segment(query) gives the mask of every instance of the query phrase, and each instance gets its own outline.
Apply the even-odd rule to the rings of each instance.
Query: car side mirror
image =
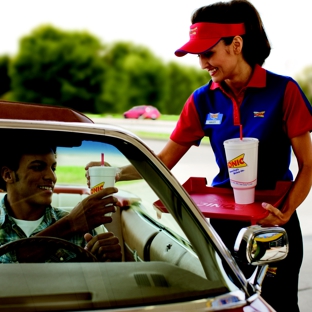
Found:
[[[255,265],[263,265],[276,262],[282,260],[287,256],[289,248],[287,232],[283,228],[279,227],[262,227],[258,225],[254,225],[241,229],[238,235],[234,246],[234,250],[238,259],[242,261],[246,261],[250,264]]]

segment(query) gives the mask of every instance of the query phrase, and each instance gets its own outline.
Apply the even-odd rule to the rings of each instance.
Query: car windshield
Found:
[[[57,180],[52,199],[52,207],[68,212],[90,194],[85,175],[85,165],[91,161],[101,161],[103,156],[106,163],[116,168],[132,164],[143,177],[139,180],[117,182],[115,185],[118,189],[116,196],[121,204],[122,208],[112,215],[113,221],[96,228],[97,233],[112,232],[118,237],[122,250],[122,260],[115,262],[94,262],[86,263],[79,258],[66,262],[63,257],[58,257],[49,240],[43,242],[45,246],[52,246],[37,258],[32,255],[26,263],[8,263],[0,267],[2,277],[1,281],[0,308],[8,310],[13,307],[20,311],[30,306],[34,306],[41,310],[60,310],[62,306],[69,310],[132,307],[200,299],[211,300],[216,297],[239,289],[244,292],[244,284],[230,267],[233,260],[223,261],[227,251],[219,252],[222,245],[209,229],[207,221],[192,203],[179,184],[148,147],[135,137],[113,129],[95,131],[90,127],[80,131],[65,127],[61,130],[49,129],[41,130],[42,124],[36,129],[25,129],[20,126],[16,128],[4,127],[0,130],[2,136],[14,141],[16,137],[27,141],[37,137],[38,142],[50,142],[56,146],[56,170]],[[39,247],[24,245],[26,254]],[[21,245],[9,250],[8,254],[18,252]],[[166,211],[158,208],[165,205]],[[67,246],[58,246],[61,250]],[[4,191],[0,197],[6,196]],[[221,244],[217,249],[216,244]]]

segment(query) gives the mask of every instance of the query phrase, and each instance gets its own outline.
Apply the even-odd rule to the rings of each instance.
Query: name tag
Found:
[[[223,114],[219,113],[211,113],[207,114],[207,115],[205,124],[208,125],[213,125],[213,124],[217,125],[221,124],[223,116]]]

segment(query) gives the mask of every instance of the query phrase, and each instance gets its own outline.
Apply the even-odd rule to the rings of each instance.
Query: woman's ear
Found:
[[[233,50],[235,54],[240,54],[242,52],[243,44],[243,40],[241,36],[235,36],[233,39],[232,43],[233,47]]]
[[[14,171],[13,171],[9,168],[5,166],[4,165],[1,169],[1,175],[2,179],[6,182],[4,183],[14,183],[15,181],[15,176]]]

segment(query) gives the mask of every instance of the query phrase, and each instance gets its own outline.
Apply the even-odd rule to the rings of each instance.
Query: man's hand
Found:
[[[87,197],[81,202],[76,205],[66,218],[69,220],[72,232],[79,233],[83,234],[90,231],[100,225],[103,224],[112,222],[112,218],[109,216],[105,216],[105,214],[116,211],[115,206],[119,205],[117,198],[113,197],[113,194],[119,190],[114,187],[109,187]]]
[[[70,237],[74,234],[79,234],[83,235],[88,232],[99,226],[99,225],[112,222],[112,218],[109,216],[105,216],[105,214],[117,211],[115,206],[121,206],[117,199],[112,195],[118,191],[118,189],[114,187],[109,187],[89,196],[75,206],[70,213],[35,235],[38,236],[51,236],[65,239]]]
[[[106,262],[114,262],[121,261],[122,257],[121,248],[118,238],[111,232],[102,233],[93,237],[91,234],[87,233],[84,236],[87,243],[85,249],[89,251],[96,256],[99,261]]]
[[[268,227],[271,226],[279,226],[283,225],[288,222],[289,218],[282,212],[281,211],[270,204],[266,203],[262,203],[262,207],[268,211],[270,213],[269,214],[266,218],[259,220],[258,224],[264,226]]]

